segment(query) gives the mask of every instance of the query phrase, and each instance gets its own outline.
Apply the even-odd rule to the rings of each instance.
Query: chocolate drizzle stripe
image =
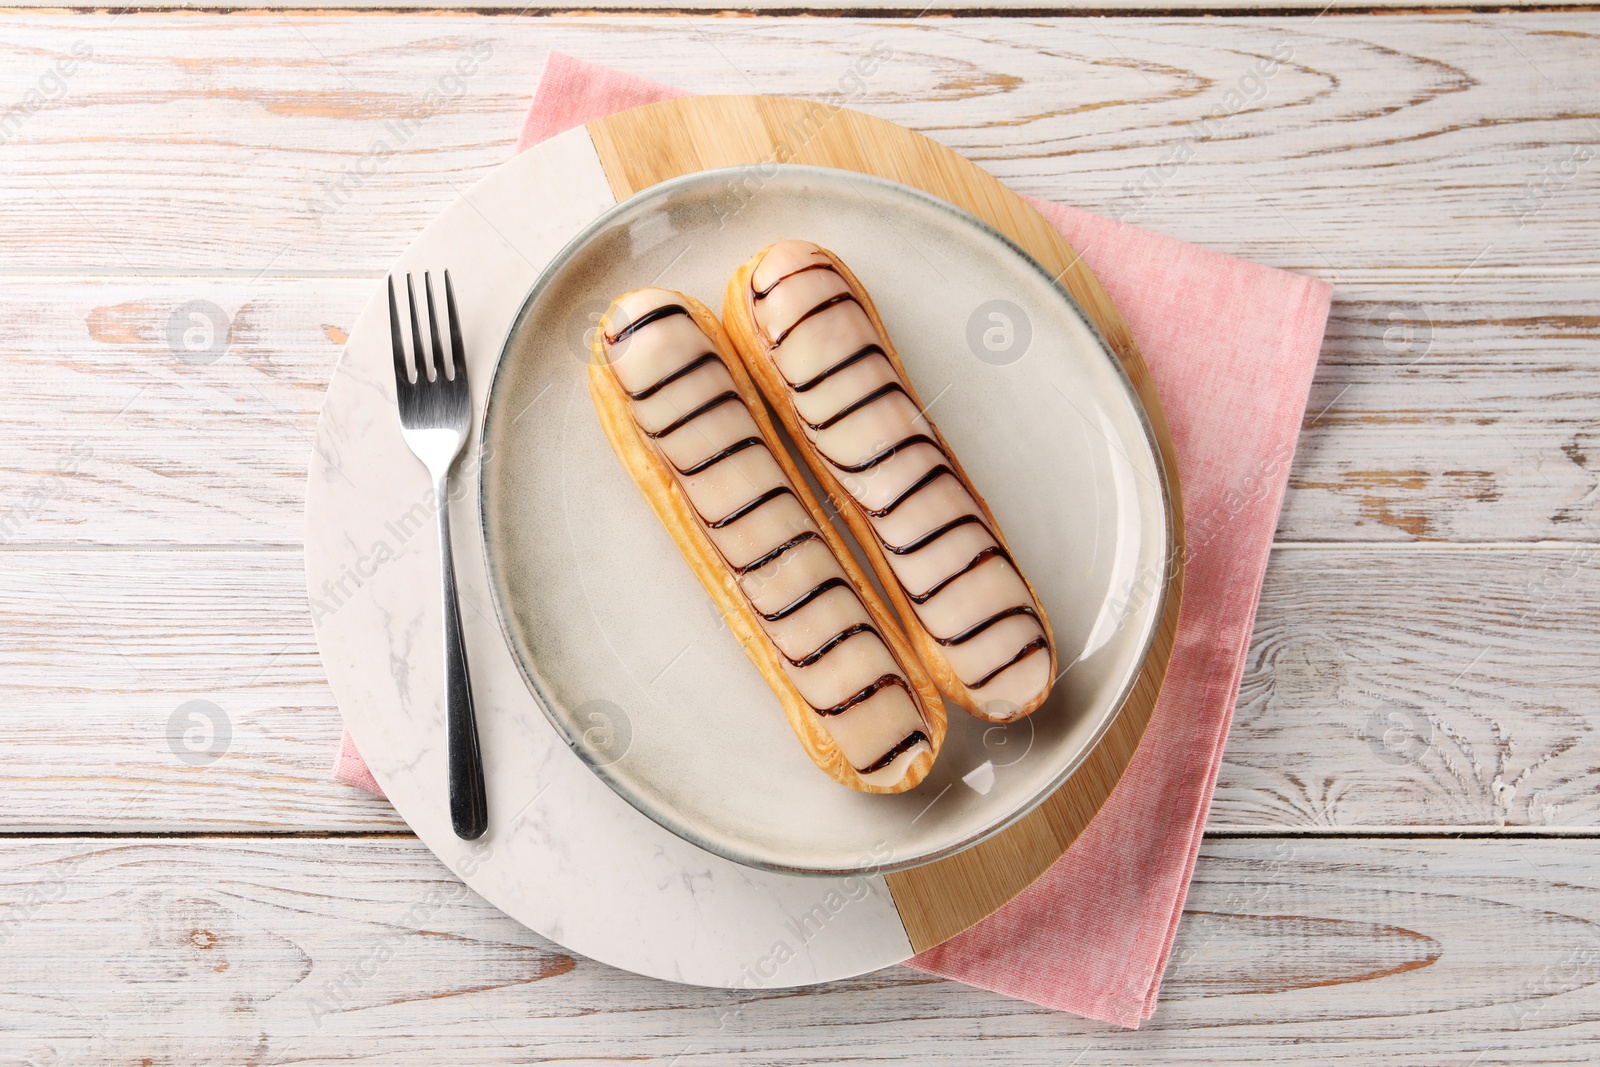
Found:
[[[1032,605],[1020,605],[1005,609],[960,631],[948,638],[933,637],[940,645],[951,646],[962,644],[974,638],[992,626],[1007,618],[1024,615],[1033,617],[1038,622],[1038,613]]]
[[[799,660],[786,658],[794,666],[803,668],[815,665],[846,640],[869,633],[882,642],[882,636],[871,623],[862,622],[847,626]],[[638,391],[622,390],[633,401],[647,400],[667,386],[710,363],[724,364],[716,352],[706,352]],[[843,577],[837,575],[822,582],[772,614],[757,612],[768,622],[777,622],[795,613],[834,588],[848,588],[860,603],[860,596]],[[783,494],[798,497],[791,485],[783,484],[770,488],[715,522],[699,516],[709,529],[718,530],[733,524]],[[911,696],[910,681],[897,674],[885,674],[841,703],[827,708],[811,707],[821,716],[839,715],[889,685],[899,685]],[[652,440],[667,436],[723,404],[744,399],[734,390],[723,391],[656,432],[640,430]],[[767,445],[761,437],[749,436],[734,442],[686,468],[673,467],[680,476],[693,476],[748,448]],[[747,564],[736,567],[723,558],[739,577],[765,566],[809,540],[823,541],[815,530],[805,530]],[[607,344],[617,344],[647,325],[678,314],[692,317],[684,306],[673,304],[651,310],[618,332],[605,337]],[[909,746],[905,741],[872,765],[873,770],[884,768]],[[928,739],[920,730],[910,737]],[[856,358],[864,358],[872,352],[864,350]],[[804,318],[821,310],[819,306]]]
[[[882,757],[867,767],[857,769],[857,774],[870,774],[886,767],[902,754],[919,743],[928,742],[928,737],[923,731],[917,730],[908,735]]]
[[[847,290],[824,300],[804,313],[774,338],[771,345],[776,348],[801,325],[814,316],[832,307],[846,302],[855,303],[860,307],[860,302],[854,293]]]
[[[795,495],[791,486],[785,484],[772,487],[748,502],[738,507],[722,518],[714,521],[703,520],[710,529],[719,530],[735,522],[774,499],[784,495]]]
[[[673,467],[680,474],[686,476],[696,475],[737,453],[751,447],[764,445],[764,441],[758,437],[752,436],[739,440],[686,468]]]
[[[852,637],[868,633],[881,637],[873,626],[863,622],[850,626],[831,637],[811,653],[799,659],[788,659],[792,665],[801,668],[808,667],[814,664],[840,644]]]
[[[913,496],[943,476],[948,476],[960,482],[953,470],[948,464],[940,463],[929,470],[882,508],[874,509],[862,507],[867,514],[875,518],[883,518],[890,514]]]
[[[918,443],[926,443],[938,449],[938,443],[926,434],[915,434],[889,446],[866,460],[856,464],[849,465],[838,463],[819,448],[818,452],[833,466],[838,470],[849,473],[862,473],[886,461],[902,449]]]
[[[636,392],[624,391],[630,399],[637,401],[647,400],[665,387],[686,376],[708,363],[714,362],[723,366],[721,359],[714,352],[706,352],[670,373],[652,385]]]
[[[898,685],[906,690],[909,696],[911,691],[909,681],[897,674],[884,674],[874,681],[840,703],[827,708],[817,708],[817,713],[822,716],[829,717],[841,714],[891,685]]]
[[[876,344],[869,344],[802,383],[789,383],[796,393],[809,391],[829,378],[855,364],[874,355],[883,356],[887,361],[887,356],[882,347]]]
[[[903,385],[896,380],[885,384],[862,397],[852,402],[819,423],[805,423],[813,431],[826,430],[858,411],[893,393],[898,393],[909,397]]]
[[[668,304],[651,310],[625,326],[614,335],[605,335],[605,340],[608,344],[615,345],[626,339],[639,330],[657,321],[677,315],[682,315],[692,318],[687,308],[678,304]]]
[[[798,268],[776,279],[764,289],[755,289],[752,275],[752,291],[756,300],[764,299],[781,283],[799,274],[815,270],[826,270],[837,273],[831,263],[824,262],[812,264]]]
[[[945,523],[901,546],[892,546],[879,535],[878,540],[885,550],[896,555],[908,555],[916,552],[963,525],[974,524],[983,525],[982,521],[977,515],[969,513]],[[874,527],[874,534],[878,533]]]
[[[772,613],[758,612],[765,621],[774,622],[779,621],[793,614],[834,588],[850,588],[845,579],[837,575],[823,581],[783,607]]]
[[[789,540],[754,560],[742,566],[734,567],[735,573],[741,577],[752,571],[758,570],[767,565],[798,545],[809,540],[815,540],[822,541],[820,536],[816,531],[807,530]]]
[[[1041,635],[1028,643],[1009,660],[969,685],[970,689],[979,689],[991,682],[994,678],[1034,653],[1048,649],[1048,641]]]
[[[647,438],[656,439],[669,435],[713,409],[731,401],[743,402],[739,394],[734,390],[729,389],[719,394],[657,431],[644,431]]]
[[[922,605],[961,577],[973,571],[989,559],[1000,558],[1012,563],[1009,553],[997,545],[993,545],[981,550],[965,565],[955,572],[940,580],[921,594],[907,594],[912,603]]]

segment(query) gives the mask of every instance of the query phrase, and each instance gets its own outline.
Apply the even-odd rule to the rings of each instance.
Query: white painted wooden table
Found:
[[[1193,2],[1194,16],[1099,18],[1000,2],[987,11],[850,10],[824,18],[491,12],[0,12],[0,711],[8,743],[0,792],[0,1063],[664,1062],[669,1063],[1593,1063],[1600,1059],[1600,636],[1600,252],[1600,12],[1350,14],[1286,3],[1287,15],[1241,16]],[[557,49],[701,92],[853,93],[857,106],[931,134],[1020,188],[1336,283],[1336,298],[1200,864],[1157,1017],[1129,1034],[900,969],[817,989],[766,994],[674,987],[573,958],[475,899],[410,835],[388,806],[326,778],[340,723],[315,654],[300,565],[302,484],[317,407],[346,330],[391,257],[457,193],[508,155],[546,50]],[[190,713],[215,706],[219,759],[193,753]],[[876,45],[893,53],[858,89],[849,66]],[[458,57],[477,54],[472,76],[451,75]]]

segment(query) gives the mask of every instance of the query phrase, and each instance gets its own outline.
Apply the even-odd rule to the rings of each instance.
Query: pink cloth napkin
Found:
[[[1141,229],[1053,203],[1031,201],[1079,251],[1121,310],[1150,367],[1176,442],[1185,507],[1187,576],[1176,644],[1159,702],[1137,753],[1105,808],[1060,860],[1018,898],[973,929],[911,960],[910,966],[1035,1003],[1133,1028],[1152,1013],[1191,877],[1240,680],[1269,552],[1330,304],[1331,288],[1327,283],[1241,261]],[[518,151],[589,120],[683,92],[551,52],[518,146]],[[380,792],[347,733],[332,773],[343,782]]]

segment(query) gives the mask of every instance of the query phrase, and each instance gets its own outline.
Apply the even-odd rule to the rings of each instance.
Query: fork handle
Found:
[[[447,717],[447,737],[451,817],[455,834],[465,840],[475,840],[485,833],[488,821],[485,782],[457,596],[448,510],[448,477],[448,473],[435,480],[441,560]]]

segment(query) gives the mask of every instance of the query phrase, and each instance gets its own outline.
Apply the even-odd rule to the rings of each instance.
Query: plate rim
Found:
[[[496,355],[482,413],[478,421],[477,468],[477,527],[489,592],[500,634],[533,700],[557,734],[592,773],[629,806],[676,837],[728,861],[757,870],[820,878],[859,875],[885,875],[912,870],[956,856],[1001,834],[1038,809],[1083,767],[1119,718],[1143,675],[1143,668],[1159,636],[1175,571],[1174,500],[1168,466],[1146,404],[1117,350],[1067,287],[1006,233],[966,209],[928,191],[872,173],[812,164],[770,163],[777,175],[815,173],[867,183],[957,217],[964,225],[1000,242],[1047,283],[1098,343],[1100,357],[1110,364],[1142,430],[1144,445],[1155,469],[1160,505],[1160,571],[1137,654],[1129,658],[1126,675],[1098,725],[1056,775],[1023,804],[990,825],[942,848],[904,860],[847,867],[794,866],[737,853],[695,833],[687,820],[670,821],[661,814],[671,806],[644,804],[580,743],[557,716],[519,641],[515,639],[489,532],[487,462],[488,434],[509,353],[535,302],[579,250],[620,216],[636,208],[641,201],[666,195],[677,188],[749,172],[749,163],[692,171],[656,182],[611,205],[589,222],[550,259],[527,290]]]

